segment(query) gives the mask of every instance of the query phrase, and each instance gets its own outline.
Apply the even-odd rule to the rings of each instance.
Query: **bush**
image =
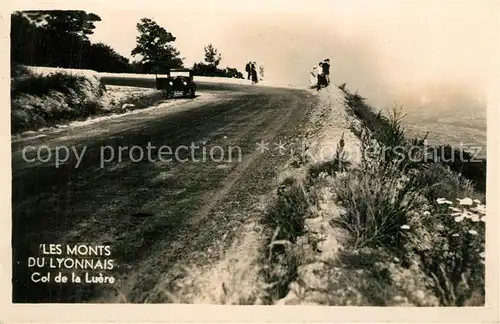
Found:
[[[304,234],[305,218],[309,210],[310,204],[310,200],[309,195],[302,182],[293,178],[286,178],[278,189],[278,196],[276,201],[269,209],[264,220],[268,226],[274,229],[274,233],[269,241],[267,255],[267,263],[264,268],[263,274],[268,285],[266,289],[267,294],[270,304],[273,301],[284,297],[288,291],[288,286],[297,276],[298,259],[297,252],[292,248],[298,237]]]
[[[12,98],[16,98],[23,94],[29,94],[35,96],[45,96],[54,91],[69,95],[72,91],[79,92],[83,82],[86,80],[84,76],[75,76],[61,72],[56,73],[52,73],[48,75],[31,75],[20,80],[11,86],[11,94]]]
[[[304,222],[305,216],[308,211],[310,204],[308,194],[302,182],[292,178],[286,178],[278,189],[278,197],[276,202],[268,211],[266,217],[268,223],[274,228],[279,229],[274,238],[276,240],[287,240],[291,242],[294,242],[296,238],[304,233]]]
[[[100,113],[102,109],[101,98],[105,92],[105,86],[101,81],[93,77],[78,76],[62,72],[40,75],[35,74],[22,68],[16,68],[16,77],[11,80],[11,131],[14,133],[46,126],[53,125],[58,122],[86,117]]]
[[[216,66],[212,64],[208,64],[201,62],[194,64],[192,68],[194,75],[198,76],[217,77],[223,77],[243,79],[244,75],[235,68],[228,67],[224,69],[220,69]]]
[[[24,77],[28,77],[33,75],[29,69],[25,66],[20,64],[13,64],[11,67],[11,79],[12,81],[19,80]]]
[[[416,176],[415,185],[420,188],[429,201],[436,201],[436,199],[443,197],[470,197],[479,199],[485,201],[485,194],[475,192],[474,187],[472,182],[461,175],[451,170],[451,168],[438,163],[433,163],[427,168],[423,168]]]
[[[339,202],[348,211],[334,222],[350,232],[353,239],[351,243],[354,249],[366,246],[384,246],[399,251],[405,243],[401,227],[408,224],[409,213],[417,208],[423,202],[420,192],[416,190],[412,179],[404,176],[394,177],[381,173],[371,173],[358,170],[350,172],[346,177],[339,179],[334,189]]]
[[[486,209],[480,200],[473,200],[469,198],[457,199],[458,203],[454,203],[444,198],[440,198],[432,203],[430,210],[422,214],[428,219],[425,229],[417,228],[409,230],[407,235],[409,243],[407,249],[409,253],[414,252],[421,258],[423,271],[432,278],[436,294],[440,299],[442,305],[449,306],[463,306],[472,302],[476,307],[484,303],[484,280],[485,219]],[[472,300],[477,296],[483,296],[480,300]]]

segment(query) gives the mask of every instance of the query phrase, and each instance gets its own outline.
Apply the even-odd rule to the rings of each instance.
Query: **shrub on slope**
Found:
[[[22,67],[14,67],[11,82],[11,133],[17,133],[28,130],[49,126],[61,121],[82,118],[98,113],[102,108],[100,101],[105,92],[105,86],[100,80],[92,76],[84,76],[61,72],[57,72],[46,75],[34,73]]]

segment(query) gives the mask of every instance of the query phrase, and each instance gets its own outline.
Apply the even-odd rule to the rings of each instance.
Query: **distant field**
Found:
[[[444,102],[415,106],[405,105],[407,116],[405,121],[409,134],[423,136],[427,131],[429,132],[428,139],[431,144],[448,144],[453,146],[474,147],[482,147],[481,156],[486,157],[487,125],[486,113],[487,109],[486,105],[482,103],[463,100],[450,100],[450,102]]]
[[[368,94],[364,94],[370,104],[377,108],[384,110],[391,107],[395,103],[402,105],[406,114],[404,123],[408,131],[409,135],[422,136],[429,132],[427,139],[430,144],[448,144],[454,146],[483,146],[482,155],[486,156],[487,118],[487,108],[486,99],[468,92],[463,89],[448,87],[437,87],[427,92],[425,96],[419,92],[408,94],[394,94],[382,96],[374,99]]]
[[[409,133],[416,135],[421,135],[429,131],[428,139],[430,143],[450,144],[450,145],[467,147],[471,146],[479,146],[483,147],[482,154],[486,155],[486,115],[480,113],[486,109],[476,108],[478,114],[474,117],[469,117],[467,113],[471,111],[462,111],[459,115],[458,113],[447,115],[445,108],[433,110],[413,112],[410,110],[410,117],[406,122]]]

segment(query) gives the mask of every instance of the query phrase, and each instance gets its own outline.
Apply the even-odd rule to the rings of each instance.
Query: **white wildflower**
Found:
[[[410,226],[408,225],[403,225],[399,228],[406,230],[410,229]]]
[[[469,206],[473,204],[473,203],[472,199],[468,198],[461,199],[457,198],[457,201],[458,199],[460,205],[464,205]]]
[[[480,219],[479,215],[472,215],[470,219],[474,222],[479,222],[480,220]]]
[[[471,218],[475,215],[469,211],[465,210],[463,213],[463,216],[466,218],[472,219]]]
[[[459,234],[458,233],[454,233],[453,235],[452,233],[452,237],[459,237]]]
[[[458,216],[454,218],[454,221],[457,222],[461,222],[465,217],[466,216]]]
[[[479,205],[470,209],[473,210],[471,211],[477,212],[481,214],[486,214],[486,209],[484,205]]]
[[[482,258],[485,258],[485,252],[481,252],[480,254],[479,252],[479,256]]]
[[[430,212],[428,211],[424,211],[423,214],[425,216],[429,216],[430,214]]]
[[[473,230],[469,230],[468,233],[472,235],[476,235],[479,233],[477,231]]]
[[[444,198],[439,198],[436,200],[438,204],[451,204],[449,205],[453,204],[452,202]]]
[[[393,260],[396,262],[400,262],[400,259],[396,257],[395,256]]]
[[[472,200],[475,202],[473,203],[480,204],[481,204],[481,201],[477,199]]]

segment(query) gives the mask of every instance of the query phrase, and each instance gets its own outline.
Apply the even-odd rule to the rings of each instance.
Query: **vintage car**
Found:
[[[196,90],[196,85],[193,79],[193,75],[192,70],[188,69],[171,69],[167,76],[156,77],[156,89],[165,91],[167,98],[173,98],[177,94],[182,94],[182,96],[187,97],[194,98]]]

